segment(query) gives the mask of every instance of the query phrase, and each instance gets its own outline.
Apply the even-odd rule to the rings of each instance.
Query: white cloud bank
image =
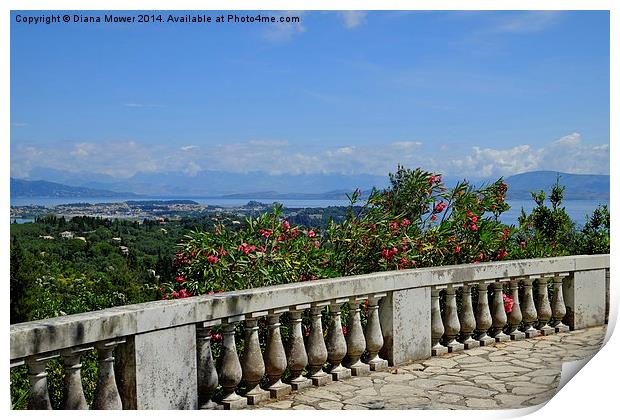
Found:
[[[448,176],[474,178],[504,176],[535,170],[549,170],[588,174],[609,174],[609,144],[590,144],[583,142],[580,133],[572,133],[538,148],[526,144],[500,149],[473,146],[465,153],[459,153],[449,145],[424,144],[420,141],[402,140],[363,145],[344,144],[311,152],[299,148],[284,140],[252,140],[243,142],[178,146],[144,144],[133,141],[64,143],[49,145],[11,145],[11,175],[17,177],[27,177],[31,170],[37,167],[74,172],[86,171],[125,178],[140,172],[182,172],[191,176],[203,170],[216,170],[243,173],[261,171],[276,175],[329,173],[385,175],[396,168],[397,164],[441,172]]]

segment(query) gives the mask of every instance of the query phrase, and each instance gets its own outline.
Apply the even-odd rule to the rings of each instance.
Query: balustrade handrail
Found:
[[[215,295],[205,295],[170,301],[159,301],[136,304],[12,325],[10,329],[10,360],[17,361],[31,356],[142,333],[203,322],[231,318],[246,314],[293,307],[300,305],[333,301],[337,299],[432,286],[472,283],[481,281],[556,273],[596,270],[609,268],[610,262],[609,254],[557,257],[457,265],[372,273],[347,277],[333,278],[220,293]]]

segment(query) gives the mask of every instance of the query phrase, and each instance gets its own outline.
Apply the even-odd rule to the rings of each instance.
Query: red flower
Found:
[[[282,227],[286,232],[290,227],[290,225],[288,221],[284,220],[282,223]]]
[[[501,249],[498,253],[498,259],[502,260],[503,259],[508,255],[508,253],[505,249]]]
[[[346,326],[342,326],[342,331],[343,335],[347,335],[347,330]]]
[[[308,237],[312,238],[316,236],[316,234],[313,230],[309,230],[311,231],[308,231],[307,236],[308,234]]]
[[[210,264],[216,264],[219,260],[216,256],[212,255],[210,255],[207,259]]]
[[[186,279],[182,276],[177,276],[175,280],[176,280],[177,283],[182,283],[186,281]]]
[[[473,216],[472,218],[471,216],[471,220],[473,223],[477,222],[478,218],[478,216]]]
[[[256,250],[256,246],[255,245],[251,245],[250,247],[249,245],[249,252],[254,252]]]
[[[271,236],[272,232],[271,230],[262,229],[259,231],[263,237],[268,238]]]
[[[470,211],[468,211],[466,215],[469,219],[470,218],[473,216],[473,213]]]
[[[447,207],[447,203],[443,202],[437,203],[434,209],[435,214],[436,213],[440,213]]]
[[[410,225],[411,223],[409,219],[406,218],[402,220],[401,225],[402,227],[406,227]]]
[[[398,222],[396,221],[391,221],[389,225],[392,230],[396,233],[398,232]]]
[[[470,228],[472,231],[476,231],[478,230],[478,226],[476,224],[472,224]]]
[[[265,248],[264,246],[260,246],[258,249],[258,252],[265,252]]]
[[[436,215],[434,214],[432,214],[430,220],[432,221],[436,221],[437,219]]]
[[[456,247],[454,249],[454,253],[460,253],[461,249],[460,245],[456,245]]]
[[[173,299],[177,299],[179,297],[179,293],[175,291],[172,292],[172,297]]]

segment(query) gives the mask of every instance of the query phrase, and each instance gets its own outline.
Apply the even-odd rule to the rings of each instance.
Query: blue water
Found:
[[[80,199],[54,198],[11,198],[11,206],[17,206],[36,205],[50,207],[61,204],[81,202],[86,203],[108,203],[126,201],[121,198],[95,198]],[[600,204],[609,205],[609,200],[567,200],[563,204],[571,219],[579,225],[583,225],[587,214],[591,214],[594,209]],[[324,200],[290,199],[278,199],[277,201],[283,203],[285,207],[294,208],[312,208],[334,206],[345,206],[349,204],[348,200]],[[246,204],[250,201],[256,201],[264,203],[272,203],[275,199],[242,199],[236,198],[232,199],[216,198],[187,198],[204,205],[220,207],[237,207]],[[528,214],[535,205],[534,200],[511,200],[507,203],[512,207],[500,216],[500,220],[507,224],[518,224],[518,218],[523,207]],[[162,197],[152,198],[146,197],[139,200],[162,200]],[[24,223],[32,220],[26,219],[19,219],[17,223]],[[136,200],[134,197],[126,200]],[[184,199],[177,197],[173,199]]]

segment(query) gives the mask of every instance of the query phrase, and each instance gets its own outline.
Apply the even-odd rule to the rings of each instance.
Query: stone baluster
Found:
[[[478,284],[478,300],[476,310],[476,325],[477,339],[481,346],[486,346],[495,342],[494,338],[488,336],[487,332],[492,325],[492,319],[489,307],[488,296],[488,282],[483,281]]]
[[[537,297],[536,306],[538,317],[538,323],[537,327],[542,335],[545,336],[550,335],[555,333],[555,329],[547,324],[552,316],[551,306],[548,297],[548,293],[547,286],[549,278],[542,276],[538,278]]]
[[[439,293],[440,290],[436,288],[432,288],[431,293],[431,335],[432,355],[436,356],[447,353],[448,349],[440,343],[440,341],[444,333],[444,325],[442,320],[440,308]]]
[[[353,376],[362,376],[370,373],[370,366],[360,360],[360,358],[364,351],[366,346],[366,342],[361,322],[361,317],[360,300],[366,300],[368,297],[360,297],[356,298],[351,298],[349,302],[350,310],[349,314],[350,316],[348,329],[346,339],[348,365],[346,366],[350,369]]]
[[[291,393],[291,385],[283,383],[281,378],[287,367],[287,362],[285,350],[282,341],[280,329],[280,317],[283,311],[282,310],[274,311],[272,309],[267,317],[268,321],[268,339],[264,355],[266,368],[266,372],[268,379],[268,389],[272,398],[278,399]]]
[[[372,371],[380,371],[388,369],[388,362],[380,357],[379,358],[379,353],[382,348],[384,343],[379,316],[379,300],[386,295],[385,293],[383,294],[376,294],[368,298],[368,306],[367,323],[365,332],[366,348],[368,352],[368,359],[367,363]]]
[[[569,332],[569,327],[562,322],[566,314],[566,307],[564,302],[562,285],[563,281],[563,278],[568,276],[568,273],[560,273],[553,277],[553,288],[554,292],[551,305],[552,307],[552,315],[553,321],[552,326],[555,330],[555,332]]]
[[[46,367],[47,365],[47,361],[57,356],[55,355],[37,355],[26,358],[26,364],[28,367],[28,374],[30,386],[30,393],[27,408],[30,410],[52,409],[51,403],[49,398]]]
[[[476,326],[476,321],[473,310],[471,292],[471,285],[465,284],[462,288],[462,310],[459,316],[459,320],[461,328],[461,333],[463,345],[465,349],[469,349],[477,347],[480,345],[479,341],[472,338],[472,335]]]
[[[235,336],[235,327],[236,323],[243,320],[245,316],[238,316],[234,317],[230,317],[222,321],[222,340],[221,355],[219,359],[217,372],[220,384],[223,389],[223,396],[221,403],[225,409],[237,409],[246,407],[247,403],[247,399],[237,394],[236,389],[242,378],[242,370],[236,347]]]
[[[98,360],[98,376],[92,408],[98,410],[123,410],[122,402],[116,382],[114,367],[114,357],[113,353],[115,348],[120,344],[125,343],[125,339],[118,339],[116,340],[99,342],[94,345],[97,350]]]
[[[260,388],[260,383],[265,373],[265,365],[260,346],[259,337],[258,317],[267,315],[267,311],[262,313],[253,313],[244,321],[245,325],[245,332],[244,349],[242,357],[242,378],[247,386],[247,391],[245,396],[249,405],[255,405],[262,401],[268,400],[270,396],[270,392]]]
[[[291,372],[291,379],[290,384],[293,390],[297,391],[311,385],[311,380],[303,376],[302,372],[308,363],[308,356],[305,348],[302,327],[302,313],[303,309],[309,308],[311,305],[298,305],[290,309],[289,313],[291,322],[289,334],[289,344],[287,356],[288,362],[288,366]]]
[[[218,376],[213,357],[211,347],[211,326],[219,324],[219,322],[208,323],[206,322],[197,327],[197,377],[198,399],[199,408],[203,410],[208,409],[217,409],[217,404],[212,401],[212,396],[218,384]]]
[[[492,312],[492,334],[496,342],[501,342],[510,341],[510,337],[503,332],[504,329],[508,321],[505,309],[503,297],[503,281],[497,281],[493,283]]]
[[[540,332],[532,326],[537,319],[537,313],[533,297],[533,277],[527,277],[523,279],[524,295],[522,310],[523,322],[526,330],[524,331],[526,338],[532,338],[540,335]]]
[[[330,364],[330,373],[335,381],[343,380],[351,377],[351,370],[342,365],[342,361],[347,353],[347,347],[345,338],[342,330],[341,319],[341,304],[348,301],[348,299],[338,299],[329,303],[329,308],[331,321],[326,339],[326,344],[328,356],[328,360]]]
[[[513,304],[512,311],[508,315],[509,335],[512,340],[522,340],[525,338],[525,334],[519,330],[519,326],[523,318],[520,306],[519,293],[519,286],[520,278],[514,278],[510,280],[510,285],[511,297],[513,300]]]
[[[81,376],[81,371],[82,365],[80,362],[82,354],[93,349],[92,346],[87,348],[78,348],[66,349],[60,352],[63,359],[64,371],[65,371],[64,380],[64,400],[62,404],[62,409],[67,410],[86,410],[89,408],[83,391]]]
[[[307,344],[308,364],[308,374],[314,386],[322,386],[332,381],[332,377],[323,370],[323,366],[327,359],[328,355],[323,334],[322,321],[321,323],[322,316],[321,311],[323,306],[326,306],[329,302],[313,303],[310,310],[311,318],[311,326]]]
[[[461,329],[460,320],[459,322],[456,298],[455,287],[460,287],[460,285],[453,285],[451,284],[447,286],[446,293],[446,303],[443,315],[444,333],[446,340],[446,346],[449,352],[460,351],[464,349],[464,345],[456,340],[456,338]]]

